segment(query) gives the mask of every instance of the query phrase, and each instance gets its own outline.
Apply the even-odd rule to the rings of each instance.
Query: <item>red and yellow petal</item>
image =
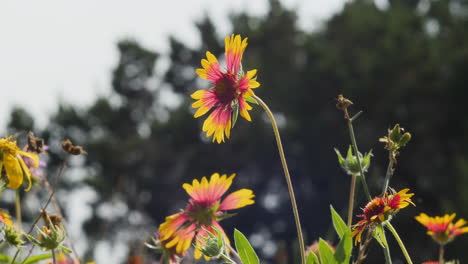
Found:
[[[196,72],[201,78],[215,82],[220,78],[222,77],[222,73],[217,58],[210,52],[206,52],[207,59],[205,59],[201,60],[201,64],[203,68],[200,68],[196,70]]]
[[[164,223],[160,224],[158,232],[159,232],[161,239],[162,240],[166,240],[170,238],[181,226],[189,220],[188,216],[183,212],[175,214],[174,214],[167,217],[166,218]]]
[[[243,97],[239,97],[238,101],[239,103],[239,112],[242,117],[249,121],[251,121],[251,118],[249,113],[247,112],[253,108],[247,103]]]
[[[210,90],[198,90],[191,95],[192,98],[198,100],[192,104],[193,109],[194,108],[198,108],[198,109],[194,115],[195,119],[205,114],[218,103],[218,100],[214,91]]]
[[[232,35],[225,38],[225,52],[227,68],[228,72],[232,73],[236,75],[238,72],[244,51],[247,46],[247,38],[242,39],[240,35],[236,35],[236,37],[233,33]]]
[[[192,180],[192,185],[187,183],[183,184],[183,187],[186,191],[192,198],[195,201],[213,203],[217,201],[230,187],[235,176],[235,174],[230,175],[228,178],[226,174],[221,176],[217,173],[213,173],[209,182],[205,176],[202,179],[200,183],[197,179]]]
[[[219,210],[229,210],[241,208],[255,203],[256,202],[252,199],[255,197],[252,190],[248,189],[242,189],[228,195],[222,202],[219,207]]]
[[[216,141],[218,143],[224,142],[225,134],[228,139],[230,136],[231,122],[232,108],[228,107],[220,106],[213,111],[204,122],[202,129],[206,133],[207,137],[213,136],[212,142]]]
[[[171,248],[175,247],[175,249],[176,253],[180,255],[184,255],[186,251],[190,248],[191,244],[192,241],[195,235],[196,224],[193,224],[185,228],[179,230],[170,237],[168,241],[164,241],[163,244],[164,244],[166,248]]]

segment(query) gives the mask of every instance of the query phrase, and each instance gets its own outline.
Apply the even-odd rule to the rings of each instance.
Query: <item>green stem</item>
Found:
[[[413,264],[413,263],[406,249],[406,248],[397,232],[391,224],[391,223],[387,221],[386,224],[387,229],[391,232],[397,241],[408,264]]]
[[[348,128],[352,144],[353,150],[354,148],[354,153],[356,157],[359,169],[360,174],[359,178],[362,184],[365,194],[369,201],[373,200],[372,199],[366,181],[365,176],[363,172],[361,161],[359,155],[359,151],[357,145],[351,118],[350,118],[348,113],[346,109],[345,111],[345,117],[347,121]]]
[[[55,252],[52,248],[51,252],[53,261],[53,264],[56,264],[56,259]]]
[[[384,249],[384,254],[386,262],[386,264],[392,264],[391,256],[390,251],[386,237],[385,232],[383,229],[382,234],[383,237],[381,238],[386,242],[387,246]]]
[[[353,216],[354,201],[356,182],[356,174],[352,174],[352,176],[350,188],[349,200],[348,213],[347,226],[351,228]]]
[[[236,262],[231,259],[226,255],[225,254],[221,254],[220,256],[229,263],[232,264],[236,264]]]
[[[439,264],[443,264],[445,263],[444,258],[444,245],[440,245],[439,256]]]
[[[385,175],[383,190],[381,196],[384,196],[388,189],[389,183],[390,180],[393,174],[393,168],[394,164],[393,159],[394,158],[390,157],[389,162],[387,169],[386,176]],[[391,151],[390,154],[388,155],[391,155]]]
[[[298,239],[300,250],[301,256],[301,260],[302,264],[306,264],[305,248],[302,230],[300,222],[299,214],[296,202],[294,191],[286,160],[277,124],[273,114],[267,105],[258,97],[254,95],[253,98],[260,104],[267,114],[271,121],[281,161],[289,193],[293,211],[296,226],[298,235]]]
[[[21,203],[20,192],[19,187],[17,190],[16,188],[15,203],[15,207],[16,217],[18,225],[18,228],[21,232],[22,228],[22,220],[21,207]]]

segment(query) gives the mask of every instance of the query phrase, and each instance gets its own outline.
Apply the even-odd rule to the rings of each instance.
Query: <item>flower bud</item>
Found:
[[[202,240],[200,244],[204,246],[198,249],[207,257],[214,258],[218,258],[225,250],[225,243],[223,238],[220,233],[217,229],[214,229],[215,233],[209,232],[211,231],[206,231],[206,234],[209,236],[201,238]]]
[[[21,234],[12,226],[6,226],[3,231],[4,233],[4,237],[6,242],[11,245],[15,247],[19,247],[25,244],[25,240],[24,242],[21,238]]]
[[[335,149],[336,155],[337,153],[338,161],[340,166],[347,174],[352,175],[360,175],[360,170],[358,162],[357,157],[353,155],[351,146],[349,146],[346,158],[343,157],[339,151],[339,150]],[[370,166],[370,159],[372,155],[372,151],[366,153],[364,157],[360,152],[359,155],[360,161],[363,172],[367,172],[367,171]]]

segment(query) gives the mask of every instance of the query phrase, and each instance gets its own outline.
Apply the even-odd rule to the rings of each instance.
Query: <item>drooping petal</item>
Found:
[[[187,216],[185,212],[179,212],[181,213],[174,214],[167,217],[166,216],[165,222],[160,225],[158,231],[162,240],[166,240],[170,238],[180,227],[188,221],[190,220],[188,216]]]
[[[252,190],[248,189],[242,189],[228,195],[222,202],[219,207],[219,210],[229,210],[241,208],[255,203],[253,199],[255,196]]]
[[[16,156],[9,153],[4,153],[3,156],[3,165],[5,169],[9,182],[7,186],[8,187],[14,189],[16,189],[20,187],[23,182],[23,172],[20,164],[17,157]]]

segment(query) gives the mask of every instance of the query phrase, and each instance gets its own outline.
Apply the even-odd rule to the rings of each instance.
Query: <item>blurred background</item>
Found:
[[[185,206],[187,195],[181,187],[183,183],[217,172],[238,174],[231,190],[250,187],[256,194],[256,204],[239,210],[237,215],[221,223],[229,235],[235,226],[248,236],[265,264],[297,263],[296,231],[286,187],[270,124],[262,110],[256,106],[252,112],[253,123],[239,120],[232,132],[232,138],[225,144],[212,144],[201,131],[202,119],[194,119],[189,94],[210,84],[194,75],[206,50],[222,57],[225,36],[238,32],[250,40],[242,63],[245,69],[258,68],[258,81],[263,85],[255,92],[268,104],[278,118],[308,245],[320,237],[336,242],[329,212],[330,203],[345,216],[350,179],[338,166],[334,146],[343,152],[348,148],[349,138],[343,116],[335,107],[335,97],[342,92],[354,102],[350,112],[364,111],[354,125],[361,152],[373,150],[374,156],[367,178],[372,194],[379,194],[387,165],[387,154],[378,139],[387,134],[387,129],[398,123],[413,135],[412,141],[401,153],[391,185],[394,189],[411,188],[416,206],[401,211],[393,221],[403,238],[415,263],[437,259],[437,248],[414,217],[421,212],[436,215],[455,212],[461,217],[468,218],[468,137],[468,111],[466,107],[468,76],[468,0],[395,0],[315,1],[271,0],[235,2],[199,0],[195,1],[101,1],[32,3],[4,2],[0,8],[0,27],[2,34],[0,49],[1,135],[33,131],[50,145],[48,175],[53,180],[62,157],[60,141],[65,138],[85,147],[89,155],[72,159],[57,195],[70,223],[70,234],[75,239],[80,256],[102,263],[129,263],[132,256],[140,256],[148,263],[156,263],[158,257],[144,248],[143,241],[152,236],[166,216]],[[468,236],[461,236],[446,248],[446,258],[468,261]],[[25,219],[30,221],[37,212],[37,198],[44,199],[40,193],[32,192],[24,197]],[[375,241],[369,251],[368,263],[383,263],[383,256]],[[389,238],[395,263],[403,263],[403,257],[394,240]],[[359,192],[356,208],[365,206],[365,197]],[[12,200],[13,194],[6,192],[2,204]]]

